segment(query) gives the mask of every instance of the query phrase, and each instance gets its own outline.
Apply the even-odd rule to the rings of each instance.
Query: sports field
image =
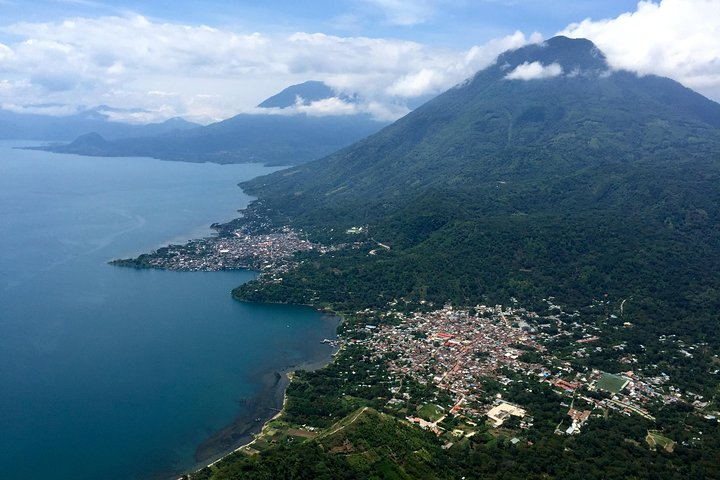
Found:
[[[597,386],[598,389],[607,391],[613,393],[618,393],[626,386],[629,381],[625,378],[619,376],[605,373],[598,381]]]

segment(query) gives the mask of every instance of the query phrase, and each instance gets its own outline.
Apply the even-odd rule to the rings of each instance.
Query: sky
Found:
[[[257,113],[256,105],[287,86],[309,80],[322,80],[339,92],[358,96],[359,102],[350,105],[339,98],[297,107],[308,114],[365,113],[390,121],[408,112],[407,103],[438,94],[493,63],[502,51],[547,39],[557,34],[588,38],[604,51],[612,68],[670,77],[716,101],[720,101],[720,0],[424,0],[321,0],[317,1],[167,0],[141,1],[71,0],[0,0],[0,108],[17,112],[66,115],[103,104],[113,108],[106,111],[115,121],[153,122],[179,116],[206,124],[240,113]]]

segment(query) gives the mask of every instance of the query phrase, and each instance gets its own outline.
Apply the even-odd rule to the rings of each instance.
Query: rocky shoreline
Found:
[[[327,356],[319,360],[288,367],[283,370],[265,374],[262,379],[263,386],[261,390],[256,396],[249,400],[251,407],[248,411],[236,417],[232,423],[212,435],[198,446],[195,453],[196,465],[180,477],[176,474],[166,480],[182,480],[189,479],[191,474],[207,466],[211,466],[224,458],[249,446],[263,430],[268,423],[281,415],[285,405],[286,391],[292,380],[292,373],[298,370],[315,370],[325,367],[333,361],[337,348],[333,346],[327,350]],[[341,317],[336,317],[338,322],[342,321]]]

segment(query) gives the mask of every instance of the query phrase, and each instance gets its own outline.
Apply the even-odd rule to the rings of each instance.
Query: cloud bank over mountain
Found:
[[[261,98],[291,83],[318,77],[339,91],[356,93],[366,100],[353,108],[384,118],[395,118],[407,112],[403,99],[439,92],[448,85],[459,81],[491,63],[505,49],[519,47],[536,38],[517,33],[462,52],[439,49],[409,41],[360,37],[340,37],[317,33],[298,32],[287,36],[276,36],[253,32],[244,34],[210,27],[160,23],[138,15],[125,17],[80,18],[54,23],[22,23],[5,27],[3,31],[22,39],[10,45],[0,45],[0,64],[9,77],[0,82],[0,100],[6,108],[43,99],[56,104],[87,104],[98,103],[132,105],[154,112],[161,117],[183,115],[190,118],[218,119],[250,108]],[[332,111],[332,105],[322,102],[316,105],[304,106],[303,110]]]
[[[635,12],[626,13],[612,19],[598,20],[587,19],[569,26],[558,34],[576,38],[588,38],[604,51],[611,66],[618,69],[625,69],[644,74],[656,74],[672,78],[716,100],[720,100],[720,25],[720,0],[663,0],[658,3],[650,1],[640,1]]]
[[[104,103],[124,110],[112,113],[117,120],[140,122],[161,121],[178,115],[201,123],[226,118],[241,112],[252,113],[258,101],[286,87],[312,79],[321,80],[338,92],[337,99],[298,104],[295,110],[312,115],[364,113],[383,120],[393,120],[409,111],[408,106],[448,88],[493,63],[500,52],[543,40],[541,34],[516,31],[467,48],[441,47],[410,40],[364,36],[343,36],[301,31],[254,31],[235,26],[214,27],[186,22],[165,21],[135,13],[116,13],[106,16],[73,18],[57,21],[17,22],[0,27],[0,107],[7,110],[54,114],[70,113]],[[636,10],[605,20],[588,19],[570,25],[559,33],[572,37],[587,37],[606,52],[611,67],[669,76],[718,101],[720,95],[720,0],[664,0],[660,2],[640,1]],[[358,4],[377,11],[385,23],[402,28],[412,28],[436,21],[440,6],[436,1],[408,2],[401,0],[364,0]],[[508,78],[527,79],[560,74],[551,66],[529,65],[510,73]],[[352,95],[357,101],[346,103],[342,95]]]

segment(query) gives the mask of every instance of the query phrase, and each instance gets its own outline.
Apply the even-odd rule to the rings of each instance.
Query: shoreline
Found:
[[[271,421],[278,419],[282,414],[285,408],[287,400],[287,388],[292,380],[292,372],[288,371],[283,374],[283,378],[285,385],[282,391],[283,393],[281,407],[274,415],[263,423],[260,429],[260,431],[253,434],[249,432],[252,440],[239,446],[233,450],[210,463],[205,466],[207,467],[211,467],[231,455],[251,446],[257,441],[257,437]]]
[[[334,362],[338,347],[328,348],[327,356],[319,360],[300,363],[266,373],[262,377],[262,386],[258,394],[249,400],[251,406],[248,412],[239,415],[229,424],[213,434],[197,446],[195,454],[195,464],[181,473],[175,473],[166,480],[184,480],[186,476],[204,468],[212,466],[233,454],[241,451],[254,443],[268,424],[282,415],[286,406],[287,396],[287,389],[292,381],[292,374],[298,370],[314,371],[325,367]],[[340,315],[322,310],[317,311],[327,316],[335,318],[338,326],[345,321]]]
[[[287,399],[286,392],[292,380],[292,373],[299,370],[313,371],[324,367],[332,363],[338,350],[336,345],[322,347],[325,351],[317,350],[318,355],[311,354],[308,359],[302,359],[295,365],[275,366],[264,372],[256,372],[255,377],[258,388],[253,395],[236,399],[238,406],[236,415],[227,424],[208,434],[205,438],[195,445],[192,461],[185,465],[169,466],[151,473],[148,478],[159,480],[181,480],[202,469],[210,466],[254,443],[268,423],[277,418],[283,413]],[[253,273],[256,279],[263,270],[249,264],[227,266],[217,269],[190,270],[171,268],[167,266],[135,264],[139,258],[156,255],[155,251],[150,254],[139,254],[138,258],[124,259],[113,259],[105,262],[112,266],[129,266],[139,270],[148,269],[182,272],[229,270],[245,271]],[[204,235],[199,239],[190,233],[190,239],[185,241],[184,246],[199,242],[218,241],[223,228],[227,228],[243,218],[245,214],[224,222],[216,222],[211,225],[209,235]],[[311,305],[300,305],[283,302],[277,304],[304,306],[311,308],[333,323],[333,329],[327,338],[336,339],[338,327],[345,321],[340,315],[330,309]],[[240,212],[244,212],[255,202],[253,197]],[[158,249],[166,249],[178,246],[169,242]],[[237,301],[248,302],[235,296],[233,291],[232,298]]]

